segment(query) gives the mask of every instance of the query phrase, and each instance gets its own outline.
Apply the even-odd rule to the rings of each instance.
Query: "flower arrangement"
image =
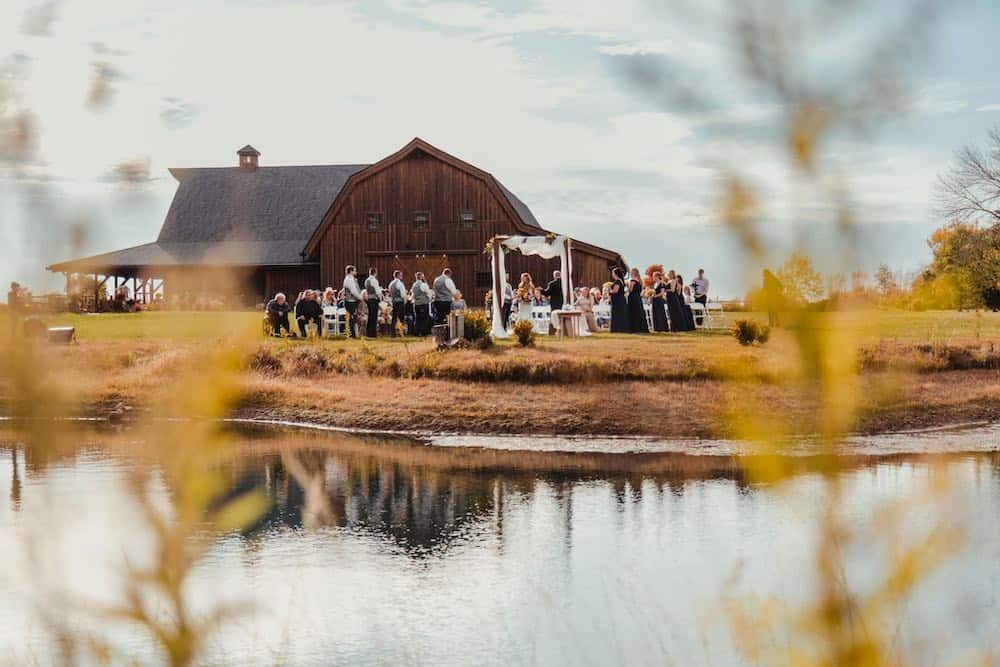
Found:
[[[492,306],[493,300],[493,290],[488,290],[485,295],[485,306],[488,310]]]
[[[534,297],[534,291],[532,286],[521,286],[520,284],[516,290],[516,296],[519,301],[524,302],[531,301]]]
[[[654,295],[654,290],[649,287],[645,287],[642,292],[642,296],[645,298],[652,298]]]
[[[518,342],[521,347],[526,347],[534,345],[535,340],[534,323],[530,320],[520,320],[515,323],[513,330]]]

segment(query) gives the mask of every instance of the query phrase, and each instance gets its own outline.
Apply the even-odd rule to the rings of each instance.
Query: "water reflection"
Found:
[[[232,456],[221,464],[233,495],[261,487],[270,503],[266,514],[246,532],[224,536],[200,566],[194,588],[203,598],[252,599],[256,608],[251,618],[222,632],[209,657],[212,664],[420,663],[506,664],[635,663],[729,664],[736,660],[727,629],[716,617],[720,592],[777,597],[793,602],[808,591],[815,501],[825,490],[819,460],[799,456],[789,463],[797,473],[785,489],[752,484],[735,457],[652,453],[623,456],[592,453],[518,452],[475,448],[433,447],[403,439],[246,427],[234,433]],[[107,594],[109,570],[99,564],[130,552],[138,538],[119,482],[132,466],[157,466],[157,458],[127,429],[85,431],[77,448],[56,457],[22,446],[14,433],[0,434],[0,482],[9,489],[9,504],[0,514],[0,539],[22,535],[43,520],[52,521],[51,537],[67,553],[80,554],[61,575],[82,595]],[[994,452],[943,456],[911,455],[857,456],[844,461],[850,512],[863,524],[881,501],[904,497],[934,473],[931,463],[941,463],[960,477],[958,493],[944,509],[956,518],[971,517],[970,545],[916,600],[900,633],[904,639],[938,627],[948,636],[935,656],[960,655],[1000,630],[994,600],[1000,593],[1000,532],[994,519],[1000,509],[1000,456]],[[46,639],[27,631],[38,623],[0,577],[0,647],[14,657],[46,655]],[[975,625],[952,621],[959,606],[979,609]],[[873,553],[850,554],[851,566],[868,573]],[[141,656],[143,643],[123,629],[119,641]],[[16,574],[18,566],[0,554],[0,564]]]

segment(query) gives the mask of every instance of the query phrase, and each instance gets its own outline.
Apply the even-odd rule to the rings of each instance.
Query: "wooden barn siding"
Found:
[[[431,156],[418,152],[358,183],[349,195],[319,245],[321,281],[323,285],[341,286],[346,264],[356,265],[362,277],[372,265],[378,269],[382,284],[386,285],[394,268],[400,268],[393,255],[411,256],[416,253],[439,257],[446,252],[456,284],[471,305],[483,305],[486,288],[475,288],[475,273],[489,271],[489,257],[482,252],[487,241],[494,236],[519,233],[500,202],[484,182]],[[558,260],[548,260],[511,253],[507,257],[507,267],[513,282],[526,270],[539,285],[550,280],[552,271],[559,267]],[[579,251],[574,253],[574,280],[576,284],[599,285],[608,279],[608,262],[603,258]],[[378,232],[367,232],[366,215],[370,212],[382,212],[384,229]],[[414,230],[413,218],[417,211],[428,211],[430,216],[429,230]],[[475,212],[476,220],[473,229],[462,229],[459,217],[463,211]],[[412,281],[412,274],[404,277],[408,286]],[[440,264],[439,260],[427,262],[430,266]],[[415,262],[404,260],[404,267]]]

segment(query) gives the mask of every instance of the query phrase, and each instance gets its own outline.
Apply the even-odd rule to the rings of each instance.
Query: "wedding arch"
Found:
[[[551,234],[544,236],[495,236],[487,244],[487,251],[491,256],[492,290],[492,335],[497,338],[505,338],[510,336],[504,326],[502,314],[503,290],[506,273],[504,255],[509,252],[517,251],[526,256],[538,256],[544,259],[559,258],[564,304],[572,304],[573,300],[571,239],[565,236]]]

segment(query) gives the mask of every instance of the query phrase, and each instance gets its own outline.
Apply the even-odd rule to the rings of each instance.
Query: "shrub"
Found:
[[[325,354],[317,346],[302,346],[291,349],[286,356],[286,367],[289,374],[295,376],[311,376],[330,371],[331,364]]]
[[[281,371],[282,367],[281,361],[272,351],[270,346],[264,345],[260,345],[249,359],[249,368],[254,371],[267,375],[276,375]]]
[[[466,340],[473,343],[482,342],[482,346],[488,347],[488,343],[483,345],[486,341],[492,342],[491,330],[491,326],[484,310],[467,310],[464,315],[464,336]]]
[[[532,346],[535,341],[535,335],[533,322],[529,320],[519,320],[514,326],[514,332],[517,338],[519,344],[523,347]]]
[[[748,346],[756,342],[764,344],[769,340],[770,334],[770,326],[760,324],[754,320],[746,319],[742,319],[735,322],[733,329],[733,335],[741,345]]]

